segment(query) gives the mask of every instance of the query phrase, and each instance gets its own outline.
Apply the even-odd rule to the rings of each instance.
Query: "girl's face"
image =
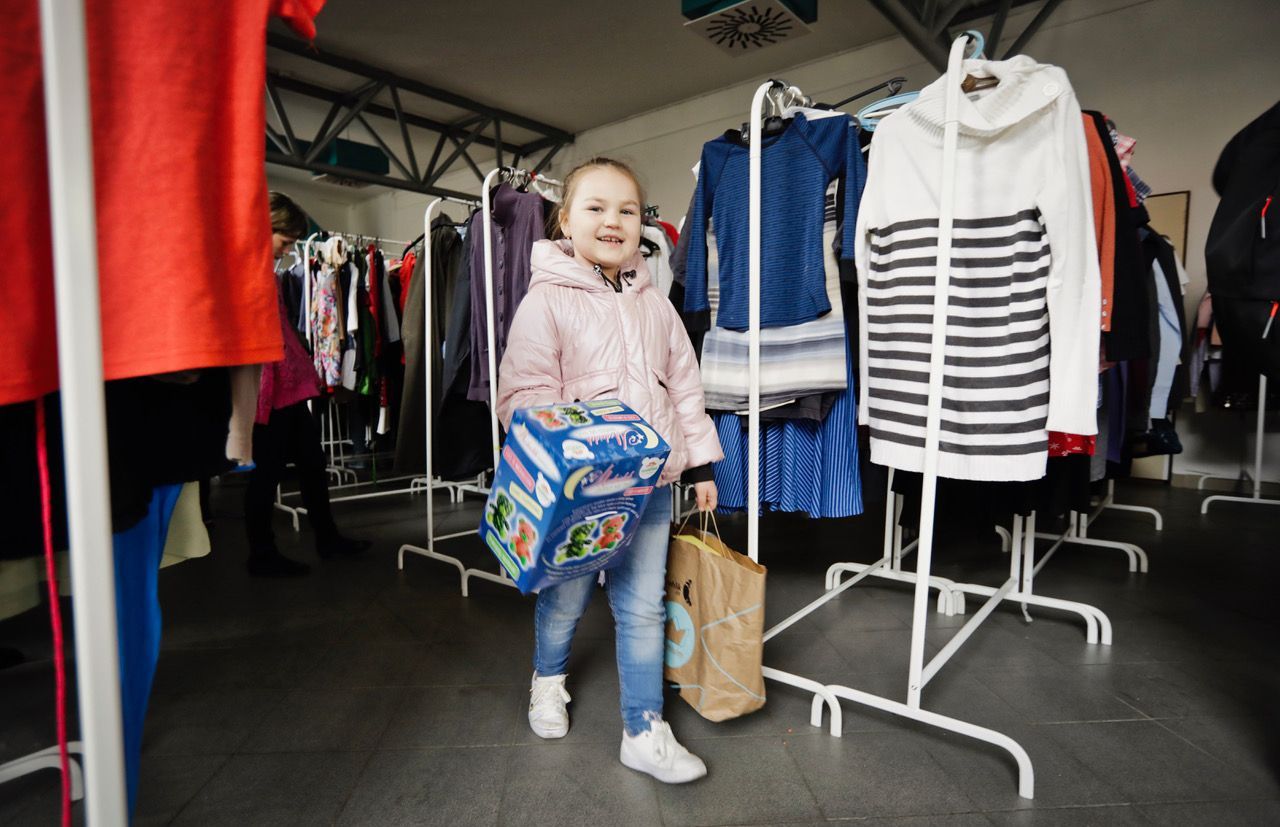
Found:
[[[589,266],[600,264],[608,275],[614,276],[622,265],[634,255],[639,245],[642,207],[636,185],[629,176],[611,167],[602,166],[591,168],[581,173],[575,184],[571,202],[562,215],[561,228],[565,236],[572,241],[575,259]]]

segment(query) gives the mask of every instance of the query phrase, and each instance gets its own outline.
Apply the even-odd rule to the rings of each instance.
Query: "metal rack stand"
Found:
[[[943,381],[942,375],[955,196],[955,180],[948,178],[942,182],[933,323],[920,530],[920,538],[903,549],[901,531],[896,525],[901,502],[891,493],[886,506],[885,554],[873,564],[836,564],[827,571],[827,593],[765,632],[767,641],[868,576],[878,576],[915,583],[907,698],[904,703],[844,686],[829,685],[814,693],[810,723],[820,726],[823,702],[832,710],[832,734],[839,735],[840,723],[834,696],[997,746],[1007,752],[1018,765],[1018,793],[1029,800],[1034,795],[1034,770],[1026,750],[1013,739],[997,731],[921,709],[921,691],[1003,600],[1033,605],[1079,613],[1085,622],[1088,642],[1110,644],[1111,626],[1105,615],[1092,606],[1035,595],[1032,591],[1033,578],[1058,546],[1035,563],[1035,516],[1015,519],[1010,544],[1019,551],[1010,556],[1010,577],[997,588],[931,578]],[[761,174],[761,117],[765,95],[785,84],[772,80],[758,87],[752,102],[750,148],[749,348],[750,404],[748,418],[748,551],[753,560],[758,556],[760,230]],[[949,614],[964,610],[961,594],[974,594],[988,599],[928,663],[923,662],[929,588],[940,591],[938,611]],[[948,82],[943,152],[953,154],[958,143],[957,114],[959,82]],[[954,81],[968,37],[962,35],[952,43],[947,76]],[[766,668],[765,677],[807,689],[805,679]],[[914,548],[917,554],[917,572],[910,578],[900,571],[901,557]],[[1083,539],[1078,517],[1074,529]],[[855,575],[841,582],[843,573]]]
[[[1215,502],[1234,502],[1264,505],[1280,505],[1280,500],[1262,497],[1263,455],[1265,432],[1265,412],[1268,381],[1266,375],[1260,375],[1259,388],[1254,467],[1251,475],[1247,470],[1242,471],[1242,476],[1250,478],[1252,485],[1252,496],[1226,495],[1211,495],[1203,500],[1201,506],[1201,514],[1207,514],[1210,505]],[[1202,489],[1206,479],[1226,479],[1215,475],[1206,475],[1201,477],[1198,487]]]
[[[426,463],[424,479],[433,480],[432,397],[432,302],[431,223],[445,198],[437,198],[429,204],[424,213],[424,298],[425,396]],[[489,400],[494,467],[498,464],[499,434],[496,406],[496,341],[493,306],[490,187],[503,168],[490,171],[483,184],[482,203],[484,227],[486,316],[489,351]],[[472,577],[513,587],[514,583],[500,568],[498,574],[466,567],[460,559],[436,551],[435,546],[438,541],[479,534],[478,528],[436,536],[433,496],[426,497],[427,509],[427,542],[425,547],[411,544],[402,544],[397,553],[397,569],[403,571],[406,552],[453,565],[459,571],[462,596],[469,597],[469,582]],[[487,496],[483,472],[474,483],[432,483],[432,487],[442,486],[450,489],[452,502],[460,502],[465,491]]]

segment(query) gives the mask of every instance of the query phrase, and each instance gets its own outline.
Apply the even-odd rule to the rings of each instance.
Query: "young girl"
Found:
[[[616,397],[633,408],[661,433],[673,449],[658,483],[664,487],[681,476],[695,484],[699,509],[710,510],[717,505],[710,464],[724,457],[712,422],[705,412],[700,376],[692,347],[674,306],[652,286],[643,258],[638,254],[644,195],[635,173],[623,162],[597,157],[575,168],[566,178],[558,226],[560,241],[537,241],[532,251],[531,285],[514,318],[499,373],[498,412],[507,427],[516,408]],[[706,775],[705,764],[676,741],[668,724],[662,720],[665,605],[665,567],[672,510],[668,492],[660,488],[651,495],[638,530],[620,565],[605,574],[614,619],[624,732],[619,756],[623,764],[667,783],[685,783]],[[597,581],[593,574],[541,590],[536,603],[534,671],[528,717],[532,730],[542,738],[561,738],[569,732],[565,671],[573,635]]]

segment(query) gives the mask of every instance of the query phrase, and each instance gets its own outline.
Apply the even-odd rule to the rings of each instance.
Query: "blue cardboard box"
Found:
[[[480,526],[480,536],[522,593],[612,567],[620,561],[670,453],[670,445],[637,414],[618,400],[597,400],[517,410],[513,417]]]

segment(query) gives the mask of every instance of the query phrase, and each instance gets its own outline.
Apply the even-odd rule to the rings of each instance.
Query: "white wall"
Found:
[[[1108,113],[1124,132],[1138,139],[1134,165],[1156,192],[1191,190],[1188,238],[1189,305],[1192,309],[1205,289],[1203,247],[1217,199],[1209,180],[1221,146],[1238,130],[1280,98],[1280,51],[1274,43],[1280,28],[1280,1],[1264,0],[1068,0],[1026,49],[1035,59],[1065,67],[1082,105]],[[646,180],[651,202],[661,205],[664,217],[676,221],[685,211],[693,184],[689,170],[697,160],[702,143],[745,120],[756,81],[691,99],[583,133],[559,156],[549,173],[563,172],[579,159],[600,153],[634,162]],[[920,88],[938,76],[902,38],[892,38],[857,50],[774,72],[820,100],[835,100],[899,73],[908,76],[910,88]],[[1182,418],[1179,428],[1188,449],[1176,462],[1177,471],[1202,470],[1234,473],[1239,452],[1235,415],[1211,413]],[[353,208],[353,220],[381,234],[407,238],[417,234],[426,198],[399,192],[385,194]],[[478,183],[471,172],[449,175],[441,185],[476,193]],[[1280,477],[1280,439],[1275,439],[1267,479]],[[1018,33],[1029,12],[1009,21],[1007,43]]]

